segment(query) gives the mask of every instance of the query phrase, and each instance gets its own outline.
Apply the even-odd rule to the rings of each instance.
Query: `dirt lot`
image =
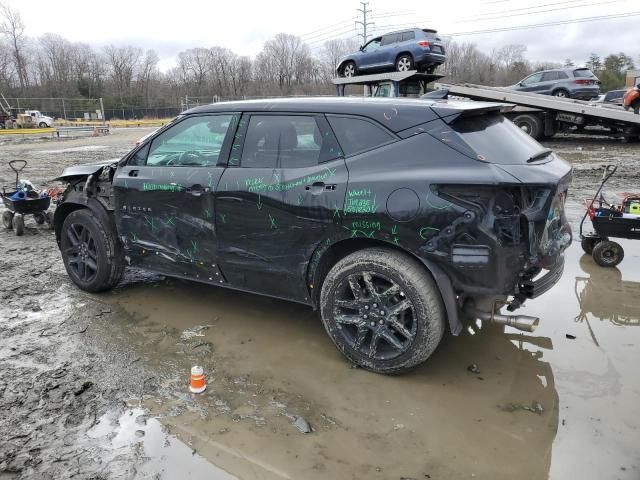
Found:
[[[448,336],[428,363],[406,376],[386,377],[351,368],[330,343],[316,314],[304,306],[130,271],[120,288],[106,294],[88,295],[75,288],[66,277],[52,233],[29,220],[24,238],[0,230],[0,479],[126,478],[289,479],[499,479],[528,478],[640,479],[640,375],[640,242],[623,242],[627,256],[619,269],[601,269],[574,244],[569,250],[564,278],[549,294],[527,304],[521,313],[540,316],[543,322],[534,335],[477,325],[456,338]],[[115,130],[111,136],[63,141],[7,143],[0,145],[0,186],[13,180],[6,163],[13,158],[30,161],[25,176],[42,188],[66,166],[118,157],[149,129]],[[580,200],[595,191],[601,164],[619,160],[623,167],[608,191],[638,191],[640,146],[578,136],[558,138],[547,144],[575,165],[575,178],[567,210],[575,227],[581,214]],[[185,388],[190,365],[204,364],[209,386],[204,394],[195,397]],[[303,436],[292,423],[302,416],[314,430]],[[474,373],[467,368],[474,363],[480,369]]]

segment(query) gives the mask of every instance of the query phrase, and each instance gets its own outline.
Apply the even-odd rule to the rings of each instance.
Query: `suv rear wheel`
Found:
[[[396,66],[396,71],[403,72],[409,71],[414,69],[414,64],[412,56],[407,54],[403,54],[398,57],[396,61],[395,68]]]
[[[124,264],[115,235],[108,226],[104,225],[94,213],[87,209],[82,209],[71,212],[66,218],[62,226],[60,243],[63,262],[69,276],[78,287],[89,292],[97,292],[107,290],[118,284],[124,271]]]
[[[552,92],[552,96],[564,98],[570,98],[570,95],[568,91],[564,89],[558,89]]]
[[[422,363],[433,353],[442,338],[444,331],[444,309],[439,291],[434,281],[423,265],[405,254],[384,248],[369,248],[354,253],[339,261],[329,272],[322,286],[320,303],[322,319],[326,330],[336,346],[351,362],[368,370],[384,374],[398,373]]]

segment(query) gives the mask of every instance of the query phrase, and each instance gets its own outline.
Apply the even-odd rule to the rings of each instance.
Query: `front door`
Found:
[[[231,285],[242,289],[305,302],[308,296],[308,289],[305,281],[308,263],[315,249],[333,233],[339,230],[348,177],[342,153],[323,115],[269,114],[243,115],[236,137],[244,141],[234,141],[232,153],[216,194],[216,205],[221,269]]]
[[[135,151],[117,170],[114,180],[118,229],[131,264],[137,264],[158,272],[215,282],[219,276],[217,265],[217,243],[214,204],[214,191],[225,167],[220,163],[226,160],[238,116],[231,114],[186,116]]]
[[[542,73],[536,73],[526,78],[521,82],[519,90],[527,92],[536,92],[543,88],[541,85]]]

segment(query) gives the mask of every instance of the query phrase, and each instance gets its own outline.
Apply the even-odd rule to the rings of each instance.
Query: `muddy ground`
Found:
[[[89,295],[72,286],[65,273],[51,232],[29,220],[24,238],[0,230],[0,479],[126,478],[359,479],[504,479],[523,478],[640,479],[640,270],[640,242],[622,241],[627,256],[618,269],[601,269],[574,244],[568,252],[564,278],[547,295],[528,303],[521,313],[542,316],[541,325],[534,335],[477,324],[456,338],[447,336],[430,361],[406,376],[386,377],[351,368],[330,343],[315,312],[300,305],[129,271],[122,286],[107,294]],[[66,166],[118,157],[149,129],[114,130],[111,136],[62,141],[5,143],[0,146],[0,185],[12,182],[7,161],[24,158],[30,162],[25,176],[42,188]],[[623,166],[606,193],[639,189],[640,146],[604,139],[565,136],[547,143],[575,165],[575,179],[567,207],[574,227],[581,216],[580,201],[596,189],[601,164],[619,160]],[[190,365],[203,364],[209,385],[204,395],[191,395],[186,387]],[[292,424],[302,416],[314,430],[305,436]]]

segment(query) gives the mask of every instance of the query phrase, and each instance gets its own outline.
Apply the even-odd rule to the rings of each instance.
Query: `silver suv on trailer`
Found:
[[[550,95],[558,97],[581,99],[586,100],[590,100],[600,95],[600,80],[587,68],[575,68],[556,69],[541,71],[530,75],[514,85],[507,87],[515,90],[534,93]]]

